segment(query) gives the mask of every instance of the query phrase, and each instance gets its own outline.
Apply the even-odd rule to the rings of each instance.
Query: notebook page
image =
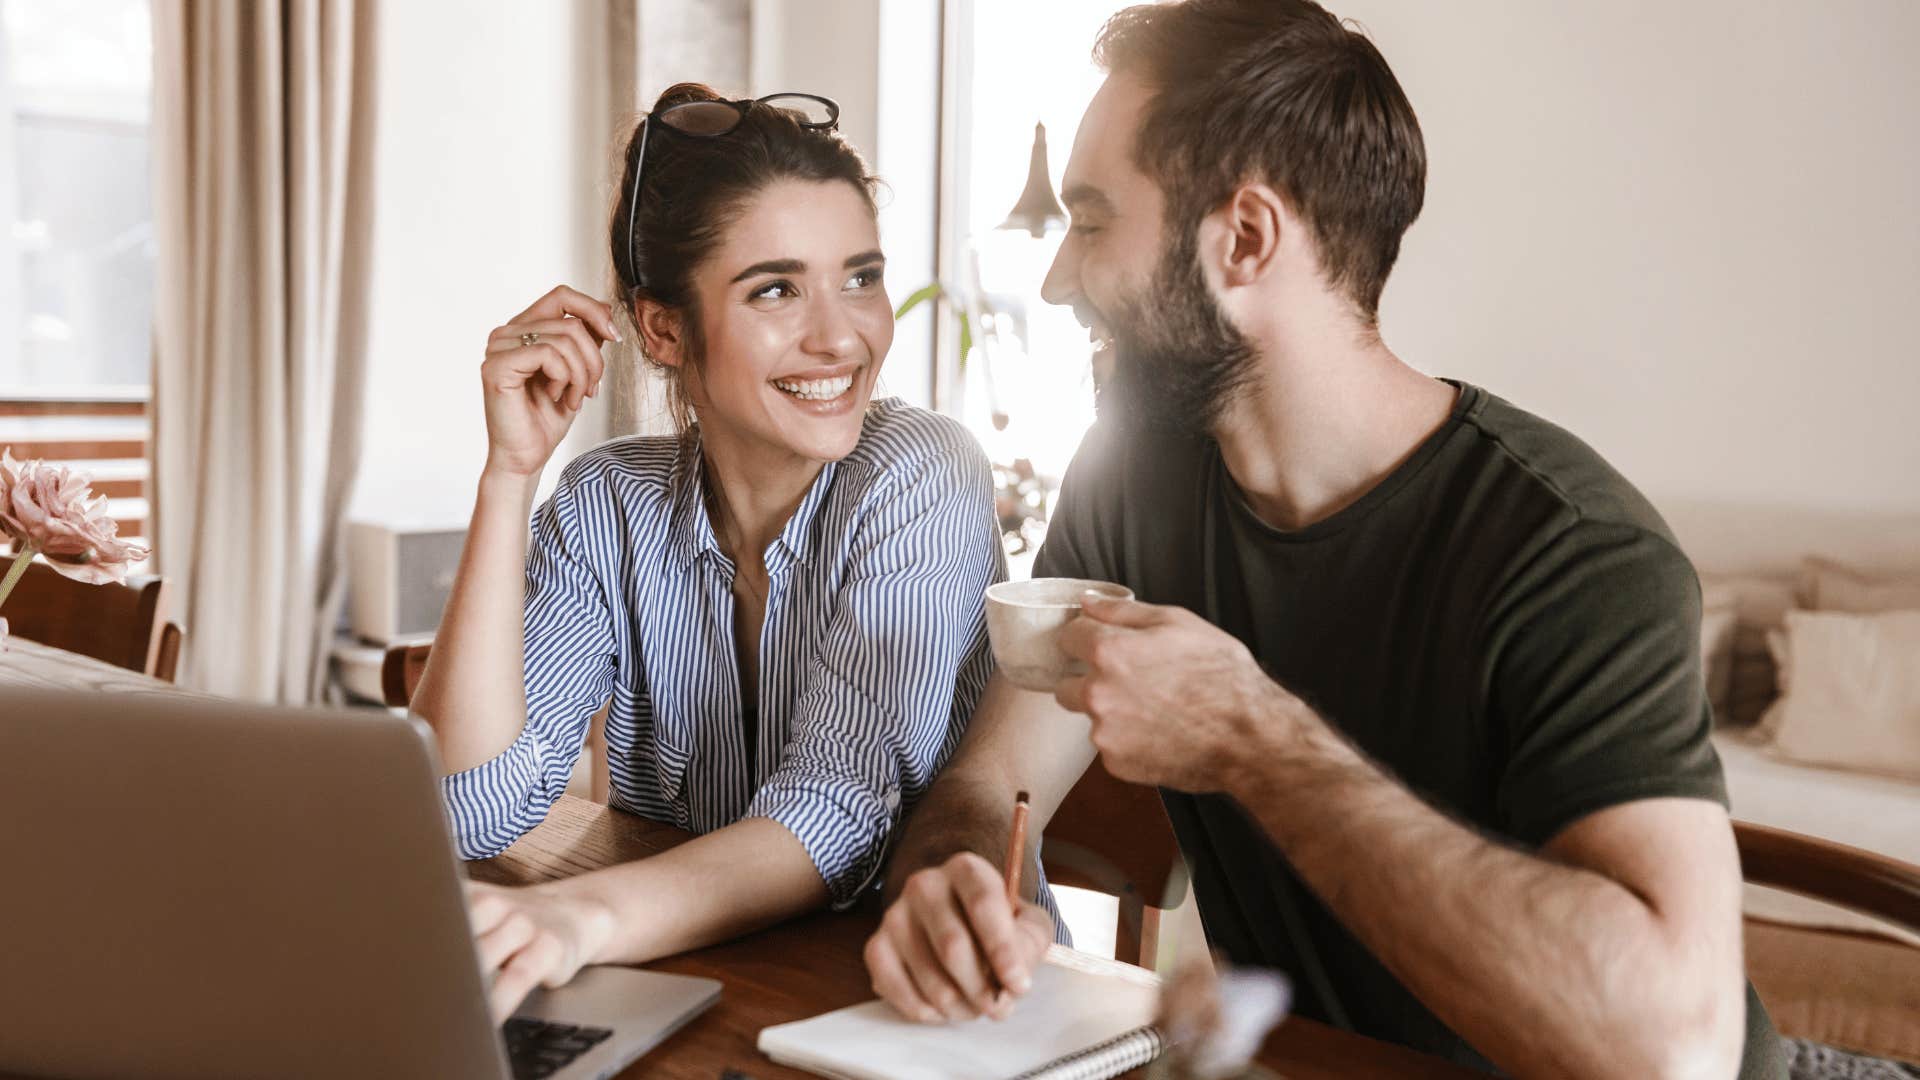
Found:
[[[1148,971],[1055,946],[1035,971],[1033,989],[1017,1002],[1013,1015],[1003,1022],[984,1019],[940,1026],[915,1024],[902,1018],[883,1002],[872,1001],[803,1021],[766,1028],[759,1034],[758,1049],[777,1062],[825,1075],[860,1080],[975,1080],[982,1077],[1013,1077],[1151,1023],[1157,1002],[1158,979]]]

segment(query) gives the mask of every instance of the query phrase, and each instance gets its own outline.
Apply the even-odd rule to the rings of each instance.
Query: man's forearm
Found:
[[[1493,842],[1430,807],[1370,762],[1315,716],[1298,714],[1267,729],[1284,733],[1234,779],[1233,791],[1328,907],[1438,1016],[1496,1062],[1517,1075],[1667,1075],[1674,1069],[1670,1048],[1686,1045],[1690,1027],[1715,1020],[1690,1015],[1700,985],[1664,936],[1658,912],[1611,877]],[[1275,706],[1305,710],[1296,701]]]
[[[1027,838],[1026,865],[1031,868],[1046,825],[1093,758],[1086,718],[1061,709],[1051,697],[1019,690],[997,674],[988,683],[960,749],[903,824],[888,867],[884,893],[889,902],[896,898],[906,879],[961,852],[972,852],[999,867],[1011,828],[1013,801],[1022,789],[1031,795],[1031,816]],[[1023,875],[1022,890],[1029,900],[1037,895],[1037,872]]]
[[[934,866],[963,851],[975,853],[997,865],[1003,856],[1011,827],[1012,801],[1017,793],[1006,778],[974,775],[953,767],[941,775],[907,818],[889,862],[884,885],[884,897],[889,904],[896,899],[907,878],[919,870]],[[1032,874],[1023,881],[1023,890],[1030,899],[1036,893]],[[1032,829],[1027,842],[1030,853],[1038,842],[1039,829]]]

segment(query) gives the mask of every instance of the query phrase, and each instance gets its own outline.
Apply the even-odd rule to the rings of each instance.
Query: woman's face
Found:
[[[851,452],[860,434],[863,418],[895,330],[875,218],[861,194],[847,182],[788,181],[773,184],[754,197],[694,277],[704,341],[704,363],[688,373],[690,395],[699,413],[704,438],[746,443],[816,461],[838,460]]]

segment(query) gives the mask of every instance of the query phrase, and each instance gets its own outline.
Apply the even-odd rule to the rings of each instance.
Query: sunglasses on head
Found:
[[[656,123],[680,134],[698,138],[722,137],[735,131],[754,106],[766,106],[788,114],[804,129],[812,131],[831,131],[836,129],[840,110],[836,101],[823,96],[803,93],[781,92],[756,99],[688,101],[658,109],[643,119],[628,201],[627,230],[627,279],[637,286],[642,284],[637,257],[637,212],[649,136]]]

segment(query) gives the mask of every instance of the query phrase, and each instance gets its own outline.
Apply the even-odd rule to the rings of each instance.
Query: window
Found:
[[[946,399],[986,448],[1002,483],[1000,507],[1014,573],[1024,573],[1044,534],[1044,518],[1065,467],[1094,418],[1090,341],[1070,310],[1043,302],[1039,289],[1064,231],[1036,238],[1024,231],[999,228],[1025,188],[1037,122],[1045,127],[1051,184],[1057,193],[1080,118],[1105,75],[1092,64],[1091,49],[1099,29],[1124,0],[966,0],[948,30],[959,36],[948,99],[955,103],[952,137],[960,172],[951,178],[950,216],[940,227],[951,250],[954,284],[979,299],[975,344]]]
[[[144,536],[154,252],[149,171],[149,124],[152,55],[149,0],[0,0],[0,443],[19,457],[70,461],[94,474],[96,493],[107,495],[123,536]]]
[[[84,4],[36,0],[0,0],[0,193],[8,227],[0,242],[0,323],[9,335],[9,360],[0,365],[0,395],[22,390],[146,387],[149,375],[151,303],[154,261],[148,162],[148,115],[151,79],[151,35],[147,0],[89,0]]]

